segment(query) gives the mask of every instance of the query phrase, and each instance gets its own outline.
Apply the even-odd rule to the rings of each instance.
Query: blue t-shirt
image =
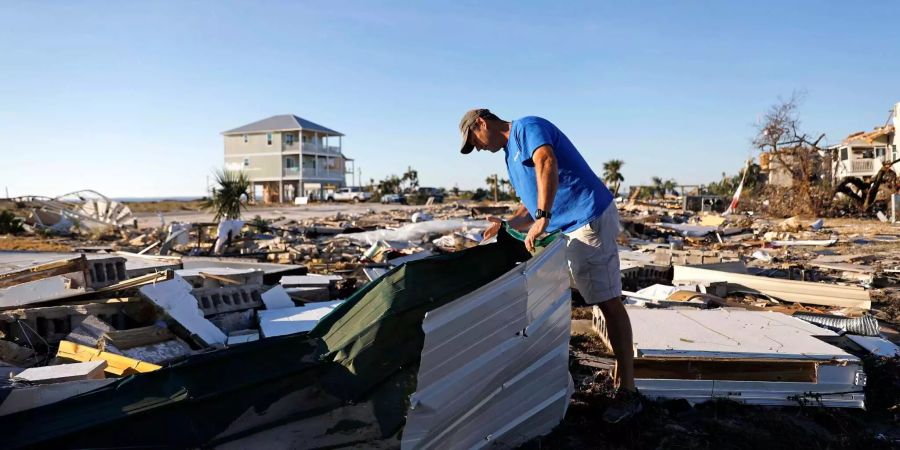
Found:
[[[533,218],[536,212],[538,199],[536,173],[532,157],[535,150],[544,145],[550,145],[557,161],[558,171],[558,187],[551,211],[552,215],[546,232],[561,230],[567,233],[575,230],[600,216],[613,200],[611,192],[592,170],[568,138],[552,123],[540,117],[528,116],[512,122],[509,139],[505,149],[507,167],[512,185]]]

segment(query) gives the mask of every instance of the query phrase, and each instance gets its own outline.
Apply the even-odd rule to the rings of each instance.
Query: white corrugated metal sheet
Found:
[[[402,439],[402,448],[476,448],[495,445],[511,447],[548,432],[563,419],[573,389],[568,369],[568,350],[570,331],[570,294],[564,242],[560,238],[535,257],[474,292],[427,314],[423,324],[425,339],[418,376],[417,391],[411,396],[409,412]]]

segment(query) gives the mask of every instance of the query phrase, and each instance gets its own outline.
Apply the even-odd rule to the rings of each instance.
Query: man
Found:
[[[467,111],[459,124],[462,140],[461,153],[468,154],[474,149],[496,152],[504,149],[510,181],[523,203],[507,221],[512,228],[528,233],[524,244],[529,251],[533,251],[535,240],[545,232],[562,231],[566,242],[566,255],[570,272],[579,291],[589,304],[598,304],[607,322],[608,332],[617,362],[617,379],[619,387],[615,402],[604,414],[604,420],[615,423],[639,413],[642,407],[634,386],[632,329],[621,298],[621,281],[616,237],[619,229],[618,213],[611,192],[593,172],[569,139],[553,123],[538,117],[525,117],[511,122],[503,121],[486,108]],[[502,219],[490,217],[491,224],[483,236],[488,239],[498,233]]]

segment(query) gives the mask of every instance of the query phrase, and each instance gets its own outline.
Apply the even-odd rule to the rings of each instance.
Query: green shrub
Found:
[[[25,231],[23,225],[23,219],[6,210],[2,210],[0,213],[0,234],[13,234]]]

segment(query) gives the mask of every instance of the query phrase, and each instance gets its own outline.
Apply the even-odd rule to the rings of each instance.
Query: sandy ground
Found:
[[[296,206],[254,207],[249,208],[243,212],[242,216],[246,219],[250,219],[258,215],[264,219],[288,218],[296,220],[312,218],[322,218],[334,215],[339,212],[345,214],[353,214],[362,213],[370,209],[377,212],[389,210],[407,210],[411,213],[418,210],[427,209],[423,206],[403,205],[392,204],[387,206],[379,203],[362,203],[358,204],[346,203],[326,203]],[[166,223],[174,221],[185,222],[213,222],[213,213],[194,211],[177,211],[175,212],[164,212],[162,215]],[[134,214],[138,221],[139,228],[160,226],[160,214],[155,212],[140,212]]]

